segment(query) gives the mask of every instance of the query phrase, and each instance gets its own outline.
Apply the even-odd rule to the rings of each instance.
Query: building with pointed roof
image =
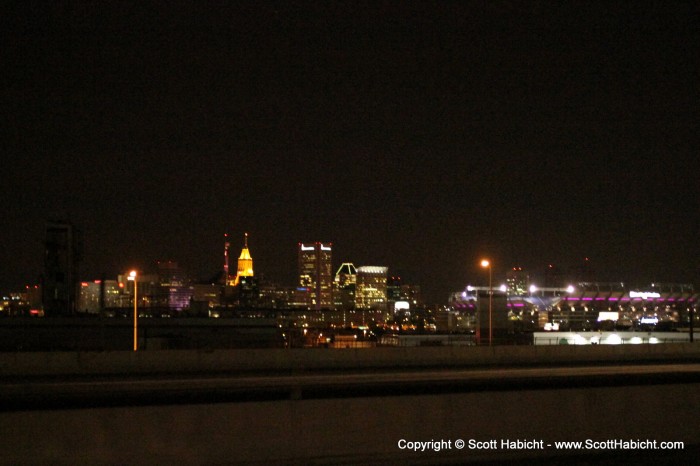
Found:
[[[233,285],[236,286],[240,283],[242,277],[254,277],[253,264],[253,260],[250,254],[248,246],[248,233],[245,233],[244,242],[244,246],[238,259],[237,273],[233,282]]]

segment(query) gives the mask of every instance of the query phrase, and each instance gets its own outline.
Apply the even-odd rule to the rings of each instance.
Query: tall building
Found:
[[[157,264],[160,290],[157,304],[170,310],[181,311],[189,308],[193,293],[193,288],[187,275],[177,262],[171,261],[158,261]]]
[[[237,274],[234,281],[234,286],[237,286],[240,282],[242,277],[254,277],[253,266],[253,260],[250,254],[248,247],[248,234],[245,232],[244,246],[239,257],[238,261],[237,270]]]
[[[345,263],[342,264],[336,272],[334,279],[334,288],[333,292],[334,306],[336,309],[347,310],[354,309],[355,305],[356,280],[357,276],[357,270],[353,263]]]
[[[317,310],[324,309],[329,309],[333,306],[332,291],[333,284],[332,261],[332,243],[314,242],[316,243],[298,243],[298,249],[299,285],[298,290],[300,294],[300,302],[308,308]]]
[[[95,280],[91,282],[81,282],[78,308],[78,312],[90,314],[97,314],[108,308],[114,308],[119,307],[121,291],[118,284],[117,280]]]
[[[222,306],[229,308],[248,308],[257,307],[260,302],[260,297],[258,279],[254,276],[253,261],[248,245],[248,233],[244,233],[244,244],[237,262],[236,272],[234,276],[229,273],[229,254],[230,243],[225,241],[224,266],[225,285],[222,291]]]
[[[521,267],[514,267],[506,273],[506,285],[508,294],[522,296],[526,295],[529,291],[530,286],[528,273]]]
[[[403,283],[401,276],[391,276],[387,282],[387,294],[388,310],[393,311],[397,302],[401,302],[408,303],[411,309],[418,307],[422,307],[424,303],[422,299],[421,288],[419,285]]]
[[[76,310],[78,295],[78,268],[81,251],[81,242],[79,238],[79,233],[71,223],[64,220],[57,219],[47,222],[44,261],[44,272],[42,276],[42,298],[45,315],[50,316],[73,315]]]
[[[356,301],[356,309],[369,309],[387,311],[387,276],[388,268],[376,266],[362,266],[357,268]]]

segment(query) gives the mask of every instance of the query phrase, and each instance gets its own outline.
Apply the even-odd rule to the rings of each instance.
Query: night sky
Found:
[[[84,232],[83,279],[110,278],[135,266],[148,271],[156,260],[175,260],[197,278],[212,278],[223,266],[223,233],[231,234],[233,257],[237,257],[247,231],[256,272],[283,285],[296,284],[297,242],[332,241],[335,267],[348,260],[358,265],[383,265],[410,283],[420,283],[429,301],[446,302],[447,293],[488,280],[477,259],[492,257],[495,279],[511,266],[522,266],[538,276],[550,262],[565,268],[589,258],[599,280],[697,282],[700,268],[699,139],[700,27],[697,2],[524,2],[499,0],[479,2],[198,2],[59,2],[2,6],[2,160],[0,252],[0,291],[13,291],[37,281],[42,269],[45,223],[53,215],[64,215]]]

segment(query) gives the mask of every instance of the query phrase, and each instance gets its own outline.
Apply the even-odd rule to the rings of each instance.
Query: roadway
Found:
[[[700,383],[700,363],[674,364],[666,363],[559,367],[522,367],[475,369],[384,370],[370,370],[362,372],[341,372],[330,370],[323,373],[254,375],[219,375],[131,376],[124,374],[118,376],[86,377],[15,378],[1,382],[0,410],[9,411],[101,407],[264,401],[292,399],[317,399],[378,396],[421,395],[497,390],[555,389],[654,384]]]
[[[552,464],[685,463],[700,454],[700,403],[696,402],[700,381],[700,362],[696,344],[606,348],[597,347],[431,348],[383,350],[274,350],[218,352],[184,352],[3,354],[0,358],[0,424],[2,429],[0,465],[35,464],[147,465],[156,464],[207,465],[214,464],[259,465],[280,464],[496,464],[505,460],[522,464],[533,459]],[[630,439],[684,442],[683,451],[575,451],[515,449],[411,451],[399,448],[401,439],[418,442],[462,439],[486,442],[519,439],[541,442]]]

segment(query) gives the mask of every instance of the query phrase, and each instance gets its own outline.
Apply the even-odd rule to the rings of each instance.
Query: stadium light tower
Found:
[[[137,277],[137,272],[134,270],[132,270],[129,275],[128,280],[129,280],[134,282],[134,292],[133,331],[133,351],[137,351],[138,347],[137,327],[138,323],[138,308]]]
[[[484,258],[481,262],[481,266],[484,268],[488,268],[489,274],[489,346],[493,345],[492,344],[492,297],[493,293],[492,282],[492,266],[490,261]]]

